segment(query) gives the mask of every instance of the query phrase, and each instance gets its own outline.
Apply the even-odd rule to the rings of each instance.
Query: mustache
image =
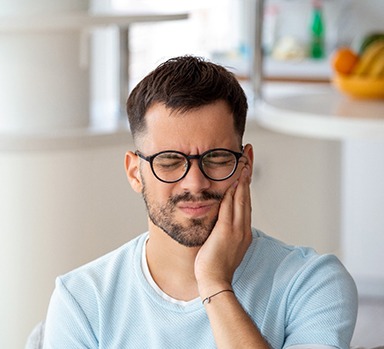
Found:
[[[178,204],[177,203],[186,201],[191,202],[198,202],[212,200],[219,201],[221,202],[224,196],[224,194],[213,192],[203,191],[199,196],[195,196],[190,193],[191,192],[186,192],[182,194],[178,195],[176,195],[170,198],[170,202],[174,205]]]

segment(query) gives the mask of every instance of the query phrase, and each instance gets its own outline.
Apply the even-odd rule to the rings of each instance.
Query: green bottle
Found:
[[[324,25],[322,11],[322,5],[321,0],[313,0],[313,9],[311,27],[311,31],[310,50],[309,54],[311,58],[316,59],[320,59],[325,56],[324,39]]]

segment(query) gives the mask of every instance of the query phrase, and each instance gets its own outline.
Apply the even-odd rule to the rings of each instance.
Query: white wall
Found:
[[[352,44],[357,39],[369,32],[375,30],[384,30],[384,24],[383,20],[384,12],[384,2],[381,0],[371,0],[367,1],[355,0],[345,0],[331,1],[323,0],[323,9],[326,39],[329,51],[333,50],[335,46]],[[304,43],[309,41],[309,28],[311,21],[311,1],[305,0],[265,0],[266,7],[273,5],[278,7],[277,37],[288,36],[292,36]]]

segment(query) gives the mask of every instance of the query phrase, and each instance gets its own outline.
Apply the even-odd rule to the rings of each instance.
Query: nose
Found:
[[[198,165],[198,161],[194,159],[191,161],[191,165],[188,172],[184,178],[180,182],[183,189],[192,193],[199,193],[207,189],[211,186],[211,181],[203,174]]]

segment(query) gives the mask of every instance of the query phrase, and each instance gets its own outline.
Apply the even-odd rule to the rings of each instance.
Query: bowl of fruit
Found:
[[[373,99],[384,99],[384,33],[375,33],[367,36],[362,42],[359,49],[356,51],[349,47],[340,47],[334,52],[331,58],[331,62],[334,74],[333,79],[333,84],[342,92],[348,95],[356,98]]]

